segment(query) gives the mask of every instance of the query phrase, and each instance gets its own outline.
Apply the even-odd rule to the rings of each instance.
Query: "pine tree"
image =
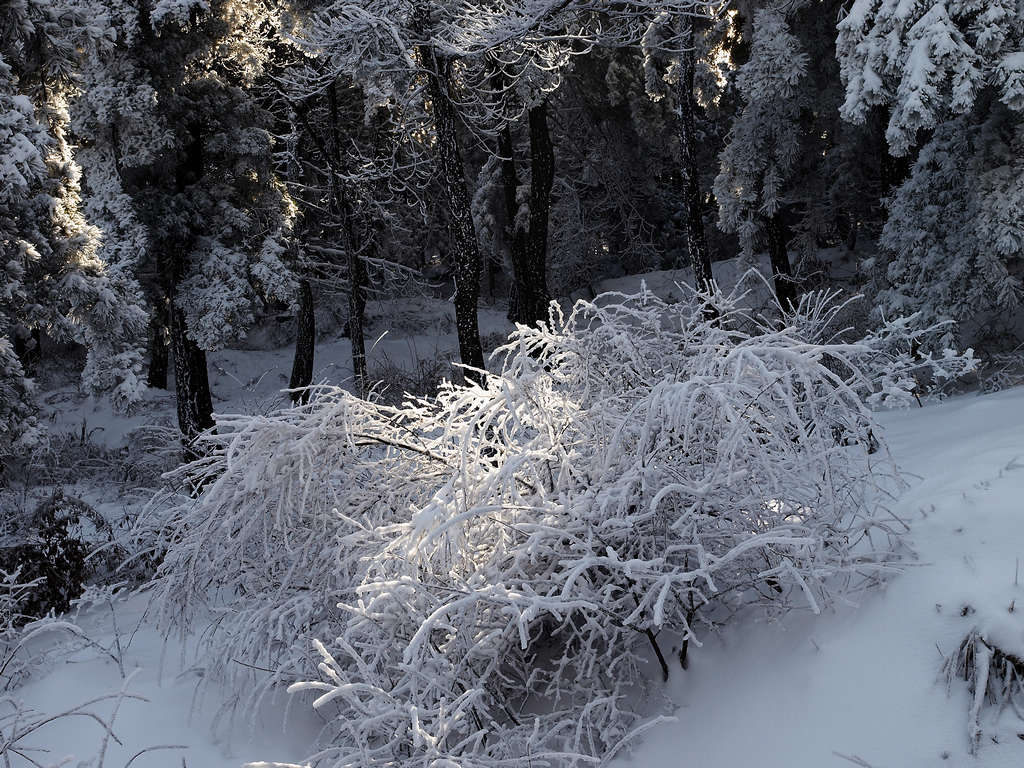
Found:
[[[856,0],[839,26],[837,52],[847,96],[841,110],[845,118],[856,123],[864,122],[872,106],[891,107],[886,136],[894,155],[905,155],[913,149],[921,131],[934,128],[953,114],[963,114],[971,110],[982,93],[987,90],[1014,111],[1024,110],[1024,22],[1018,0]]]
[[[797,301],[787,246],[787,230],[783,212],[792,199],[791,194],[794,173],[801,150],[800,112],[803,105],[796,88],[807,72],[808,58],[781,12],[766,7],[755,14],[750,60],[741,67],[736,82],[743,99],[743,108],[735,117],[726,147],[721,154],[721,170],[715,181],[715,194],[719,204],[719,224],[724,230],[738,233],[744,249],[750,254],[759,240],[766,242],[770,258],[777,297],[781,307],[787,309]]]
[[[1021,278],[1024,274],[1024,220],[1019,213],[1024,205],[1024,125],[1004,107],[998,109],[981,124],[965,116],[943,123],[920,152],[908,180],[898,188],[888,204],[889,214],[880,242],[888,258],[886,277],[889,285],[878,296],[879,311],[888,316],[920,312],[928,323],[952,319],[960,326],[959,333],[952,326],[942,341],[983,342],[985,334],[1007,331],[1003,323],[1020,305]]]
[[[1024,189],[1020,183],[1024,98],[1024,18],[1016,0],[951,0],[943,4],[921,0],[857,0],[840,24],[837,51],[846,92],[842,115],[853,122],[866,122],[872,109],[885,108],[890,114],[885,135],[892,155],[917,155],[910,176],[888,201],[889,219],[881,238],[887,284],[879,296],[880,313],[920,311],[930,319],[952,319],[963,324],[947,334],[969,343],[981,341],[986,321],[1017,307],[1024,237],[1019,212],[1024,204]]]
[[[0,265],[0,337],[7,337],[3,355],[4,399],[21,398],[24,402],[0,404],[7,415],[0,442],[9,442],[20,433],[14,416],[28,413],[32,406],[24,400],[32,390],[25,380],[25,364],[39,360],[43,337],[85,344],[88,353],[82,382],[92,390],[113,390],[116,405],[128,406],[138,398],[141,354],[139,344],[146,317],[137,299],[137,286],[131,276],[105,259],[99,231],[85,220],[80,195],[80,173],[69,138],[69,103],[79,87],[77,69],[82,51],[92,50],[103,41],[104,31],[92,16],[74,4],[49,0],[14,0],[0,7]],[[10,355],[20,351],[22,359],[15,363]]]
[[[265,18],[260,8],[227,0],[210,4],[182,0],[126,5],[116,0],[102,0],[117,41],[91,59],[86,74],[89,85],[77,107],[76,130],[90,149],[87,176],[93,207],[103,216],[128,205],[135,216],[120,220],[141,247],[134,251],[131,267],[146,280],[146,290],[158,320],[152,334],[159,339],[164,321],[173,352],[179,425],[187,443],[214,423],[205,354],[245,334],[264,301],[294,301],[298,287],[287,265],[287,242],[294,211],[274,171],[268,116],[247,90],[266,62],[266,52],[258,35]]]

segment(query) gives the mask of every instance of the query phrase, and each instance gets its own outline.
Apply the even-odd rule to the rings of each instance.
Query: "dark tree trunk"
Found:
[[[152,388],[168,390],[168,379],[169,359],[167,338],[168,330],[168,320],[167,303],[165,299],[159,298],[155,303],[149,325],[148,346],[148,353],[149,365],[147,375],[147,385]]]
[[[174,304],[173,298],[170,309],[171,319],[171,336],[174,358],[177,411],[179,425],[185,447],[185,460],[191,461],[202,457],[203,453],[194,446],[195,437],[214,426],[213,412],[205,352],[188,336],[184,312]]]
[[[546,283],[547,251],[551,194],[554,178],[554,153],[547,122],[547,103],[543,102],[538,106],[531,108],[528,115],[530,134],[531,168],[531,184],[529,202],[529,226],[521,274],[517,276],[519,287],[518,316],[512,320],[532,326],[548,319],[549,296]]]
[[[344,188],[337,177],[341,164],[341,142],[338,133],[339,122],[336,83],[332,83],[328,90],[331,150],[328,156],[331,172],[331,186],[335,203],[342,218],[349,277],[349,335],[352,352],[353,376],[356,392],[359,397],[365,398],[368,393],[368,376],[364,334],[365,294],[367,283],[367,269],[361,253],[363,244],[356,219],[356,213]]]
[[[367,276],[365,264],[358,250],[355,232],[349,221],[349,245],[347,249],[349,256],[350,292],[349,293],[349,327],[352,350],[353,373],[357,394],[364,399],[368,393],[368,374],[364,335],[365,295]]]
[[[499,136],[499,151],[503,157],[502,172],[506,214],[511,223],[510,246],[510,259],[513,275],[510,291],[508,317],[513,322],[532,326],[548,319],[549,296],[546,281],[548,232],[552,189],[554,178],[554,153],[547,122],[547,102],[529,109],[528,118],[530,137],[531,176],[528,232],[514,227],[518,210],[517,193],[519,182],[515,169],[510,129],[506,126]]]
[[[859,225],[856,216],[853,214],[848,215],[849,227],[845,240],[846,247],[848,251],[852,252],[856,250],[858,235],[858,231]]]
[[[691,23],[686,33],[685,42],[688,49],[681,54],[681,67],[677,87],[677,97],[679,112],[680,169],[685,216],[685,231],[690,264],[694,274],[695,287],[701,291],[710,291],[713,283],[710,255],[702,218],[702,205],[699,183],[696,142],[696,115],[697,107],[694,95],[695,68],[694,31]]]
[[[525,263],[526,233],[516,225],[518,210],[518,191],[520,184],[515,166],[514,149],[510,126],[506,123],[498,135],[498,151],[501,161],[502,188],[506,222],[506,238],[508,245],[509,264],[513,273],[509,288],[509,298],[508,317],[510,321],[517,322],[522,313],[520,306],[520,283],[522,279],[520,273]]]
[[[785,225],[781,220],[780,216],[776,214],[767,220],[765,227],[768,248],[771,264],[776,295],[779,303],[783,310],[788,311],[795,307],[797,303],[797,292],[788,255]]]
[[[307,389],[312,383],[315,347],[316,325],[312,290],[309,282],[303,278],[299,283],[299,302],[297,319],[295,352],[289,386],[292,390],[291,397],[294,404],[306,404],[309,399],[309,393]]]
[[[457,115],[450,98],[451,65],[448,60],[438,57],[431,45],[419,45],[419,53],[428,73],[428,87],[437,137],[438,153],[444,192],[449,211],[449,222],[455,282],[455,310],[461,360],[463,364],[482,371],[485,367],[477,315],[480,286],[480,256],[457,132]],[[483,384],[484,374],[474,371],[465,371],[465,378]]]

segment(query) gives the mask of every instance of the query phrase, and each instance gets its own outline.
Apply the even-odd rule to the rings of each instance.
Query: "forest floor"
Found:
[[[969,755],[967,683],[955,679],[948,692],[941,665],[973,627],[1000,637],[1007,651],[1024,655],[1024,575],[1019,572],[1024,553],[1024,388],[988,395],[966,395],[911,410],[879,414],[884,440],[906,475],[907,487],[891,508],[909,526],[908,541],[917,555],[883,588],[822,616],[794,613],[770,623],[748,619],[707,638],[692,651],[689,671],[675,670],[664,691],[675,706],[676,722],[650,731],[634,752],[615,761],[618,768],[822,768],[854,765],[886,768],[975,765],[996,768],[1024,765],[1024,724],[1011,709],[984,712],[985,735],[976,756]],[[309,752],[320,723],[304,706],[269,700],[253,718],[231,717],[233,697],[211,685],[198,689],[203,665],[188,651],[195,638],[165,640],[146,620],[145,594],[116,603],[92,607],[73,618],[97,645],[54,656],[15,696],[38,712],[56,714],[84,701],[125,689],[147,700],[124,700],[113,726],[120,743],[108,743],[105,766],[121,768],[140,750],[132,768],[229,768],[254,760],[298,761]],[[276,349],[230,350],[209,357],[217,411],[255,412],[279,406],[291,361],[289,347]],[[157,395],[133,417],[116,416],[103,403],[80,396],[71,385],[44,394],[51,430],[86,435],[116,449],[142,424],[170,423],[174,405],[169,395]],[[455,340],[440,301],[423,300],[420,307],[394,307],[397,330],[375,342],[377,360],[407,367],[454,349]],[[70,766],[96,756],[104,734],[93,719],[61,717],[25,739],[27,744],[50,751],[34,758],[48,764],[73,755]],[[135,503],[106,478],[86,474],[66,492],[83,496],[114,521]],[[347,377],[348,340],[327,337],[320,341],[316,378],[339,384]],[[498,334],[506,328],[499,310],[484,312],[485,333]],[[388,307],[378,307],[374,339],[387,321]],[[101,701],[90,709],[105,716],[115,704]],[[421,311],[437,307],[436,322],[423,323]],[[649,276],[652,285],[670,284],[667,274]]]

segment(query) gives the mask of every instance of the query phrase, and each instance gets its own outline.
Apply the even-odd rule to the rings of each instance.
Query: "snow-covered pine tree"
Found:
[[[73,3],[56,0],[15,0],[0,7],[0,338],[5,337],[2,368],[4,380],[1,408],[5,414],[0,445],[39,432],[25,419],[32,406],[24,401],[32,387],[24,380],[25,364],[38,360],[40,340],[47,338],[84,343],[88,353],[83,382],[91,389],[113,390],[118,405],[132,404],[139,395],[140,355],[138,345],[146,318],[137,300],[137,287],[132,278],[104,261],[97,230],[86,222],[81,205],[78,168],[68,136],[70,118],[67,105],[78,88],[76,71],[82,51],[94,48],[103,38],[102,24]],[[13,356],[20,352],[24,360],[16,361]]]
[[[499,176],[504,225],[502,232],[511,280],[510,284],[508,317],[512,322],[530,325],[547,320],[550,297],[547,285],[549,223],[551,207],[551,194],[555,176],[555,153],[549,125],[550,95],[545,90],[542,76],[539,88],[509,90],[505,85],[512,79],[502,70],[502,55],[491,55],[487,61],[494,70],[491,79],[498,101],[507,103],[516,91],[533,90],[528,96],[530,103],[526,108],[528,173],[528,181],[521,181],[516,165],[516,147],[515,134],[516,120],[501,120],[493,129],[495,154],[484,166],[480,176],[486,177],[491,167],[496,167]],[[476,195],[485,199],[489,190],[480,184]],[[478,228],[488,228],[488,223],[480,222]],[[521,112],[513,105],[510,111]]]
[[[890,219],[881,237],[888,286],[880,293],[879,310],[883,313],[921,311],[931,318],[951,318],[961,322],[960,339],[969,343],[982,341],[978,333],[996,314],[1015,320],[1009,312],[1019,306],[1019,279],[1024,270],[1024,229],[1019,212],[1024,204],[1024,187],[1021,183],[1021,133],[1024,122],[1024,15],[1017,0],[951,0],[941,3],[928,0],[857,0],[839,26],[837,53],[847,96],[841,114],[853,122],[864,122],[874,107],[890,110],[886,136],[892,155],[917,155],[910,177],[894,194],[888,204]]]
[[[477,314],[480,285],[480,258],[461,145],[457,89],[462,50],[466,42],[463,34],[471,7],[422,0],[410,3],[392,0],[337,0],[311,17],[302,34],[312,50],[319,52],[325,80],[348,79],[367,94],[367,104],[399,110],[413,123],[422,122],[416,115],[429,115],[427,130],[434,134],[430,143],[449,220],[449,260],[454,267],[456,324],[462,362],[474,369],[484,369]]]
[[[85,169],[97,212],[115,213],[128,195],[138,225],[128,218],[119,225],[131,229],[141,249],[134,250],[131,268],[146,279],[146,291],[155,306],[166,304],[168,328],[173,350],[179,426],[187,442],[213,423],[205,353],[243,335],[263,302],[271,300],[293,302],[298,288],[286,263],[287,238],[295,211],[274,172],[269,117],[246,89],[267,62],[260,30],[266,19],[267,9],[229,0],[211,3],[181,0],[126,4],[116,0],[96,0],[91,7],[108,18],[116,41],[91,58],[87,73],[89,86],[77,106],[76,129],[96,166]]]
[[[783,310],[795,305],[796,293],[787,247],[788,236],[782,213],[792,199],[792,181],[801,150],[800,112],[805,102],[797,86],[808,70],[808,58],[782,12],[774,8],[762,8],[755,13],[750,59],[742,67],[735,81],[743,99],[743,106],[735,117],[727,144],[720,157],[721,169],[715,180],[714,191],[719,204],[719,227],[737,233],[746,252],[751,253],[758,241],[766,243],[770,257],[777,298]]]
[[[920,131],[934,128],[953,114],[964,114],[972,110],[980,98],[999,100],[1016,112],[1024,109],[1024,19],[1018,0],[856,0],[838,26],[837,54],[847,97],[841,109],[844,117],[853,122],[863,122],[872,106],[890,107],[891,111],[886,133],[893,155],[905,155],[916,146]]]
[[[1013,314],[1020,305],[1021,277],[1024,271],[1024,123],[1006,107],[999,106],[981,123],[966,115],[941,124],[918,154],[909,179],[894,193],[888,204],[889,216],[879,241],[887,258],[887,285],[878,296],[880,311],[893,315],[919,311],[931,322],[947,319],[956,320],[959,330],[951,326],[943,341],[962,340],[973,344],[996,341],[997,334],[1019,333]]]
[[[304,44],[296,29],[304,19],[300,16],[275,32],[270,69],[258,84],[266,104],[286,133],[276,154],[278,171],[296,204],[298,216],[292,240],[296,254],[295,267],[304,282],[318,285],[325,293],[343,292],[348,300],[347,334],[351,342],[354,391],[365,398],[373,383],[369,379],[364,333],[365,305],[370,295],[380,296],[396,284],[395,277],[412,278],[411,269],[388,258],[396,253],[409,259],[409,231],[422,228],[423,190],[430,182],[430,172],[418,140],[409,140],[416,131],[403,122],[401,109],[379,105],[377,95],[364,91],[350,76],[325,66],[317,49]],[[313,346],[312,287],[300,287],[298,336],[291,387],[299,387],[311,384]],[[409,220],[419,218],[420,227],[409,227]]]
[[[666,10],[658,14],[650,23],[640,41],[644,57],[645,86],[649,97],[656,102],[670,96],[674,118],[676,136],[674,158],[678,171],[682,227],[689,264],[693,272],[695,284],[703,291],[712,291],[711,256],[703,220],[703,198],[697,152],[698,106],[695,88],[698,61],[707,57],[707,38],[698,33],[697,25],[714,27],[714,12],[709,17],[695,12],[692,17],[674,16]]]
[[[3,51],[0,60],[0,245],[2,249],[0,261],[0,456],[5,455],[24,438],[29,444],[34,440],[35,424],[31,421],[32,406],[29,396],[31,382],[26,380],[24,368],[15,352],[14,341],[16,335],[25,333],[24,319],[30,288],[24,281],[31,262],[39,258],[34,241],[41,241],[46,234],[37,230],[35,213],[29,203],[38,187],[45,185],[48,175],[44,157],[50,142],[45,128],[36,119],[34,107],[28,97],[19,92],[17,79]]]

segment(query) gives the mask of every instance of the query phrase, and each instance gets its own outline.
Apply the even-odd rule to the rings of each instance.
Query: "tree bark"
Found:
[[[685,34],[686,50],[681,53],[681,69],[677,85],[677,98],[679,113],[680,170],[685,214],[684,218],[689,260],[694,274],[695,287],[701,291],[710,292],[714,283],[709,250],[702,218],[702,205],[699,183],[696,142],[696,115],[697,107],[694,95],[695,69],[694,30],[691,23]]]
[[[312,382],[315,348],[316,325],[312,290],[308,280],[302,279],[299,283],[299,302],[297,320],[295,352],[289,386],[292,391],[290,396],[294,404],[306,404],[310,398],[308,388]]]
[[[517,322],[522,313],[520,307],[520,272],[525,262],[525,232],[516,225],[518,210],[518,191],[520,184],[515,164],[513,143],[510,125],[506,123],[499,132],[497,145],[498,153],[501,158],[501,168],[502,188],[506,222],[506,238],[508,246],[509,263],[512,273],[509,289],[509,304],[507,316],[510,321]]]
[[[771,265],[776,296],[780,305],[784,311],[789,311],[797,305],[797,292],[788,255],[785,227],[779,215],[777,214],[769,218],[765,225],[766,236]]]
[[[523,269],[520,281],[519,322],[530,325],[547,320],[550,297],[548,293],[546,279],[551,192],[554,179],[554,152],[547,121],[547,101],[529,110],[528,118],[530,134],[531,168],[531,185],[529,201],[529,230],[526,241]]]
[[[331,166],[331,185],[335,202],[342,217],[349,276],[349,335],[352,352],[353,376],[356,392],[361,399],[368,395],[368,375],[364,336],[365,294],[367,283],[367,269],[361,253],[363,244],[360,236],[355,212],[345,190],[336,178],[341,166],[341,145],[338,129],[339,125],[336,81],[328,90],[330,116],[331,148],[333,159]]]
[[[510,223],[510,260],[513,280],[510,288],[508,317],[513,322],[532,326],[548,319],[548,306],[550,299],[546,283],[547,249],[552,189],[554,180],[554,152],[547,121],[547,101],[529,109],[531,179],[529,201],[529,224],[526,232],[514,226],[518,211],[518,192],[519,182],[515,169],[510,129],[507,125],[499,135],[498,149],[502,157],[502,173],[506,215]]]
[[[445,197],[448,206],[451,247],[455,281],[455,313],[461,360],[464,365],[483,371],[485,366],[477,316],[480,287],[480,258],[476,232],[471,210],[471,202],[466,183],[462,156],[457,133],[457,114],[450,98],[451,62],[438,56],[430,44],[420,44],[418,50],[422,61],[428,72],[428,90],[437,135],[438,155]],[[464,374],[467,379],[483,385],[485,376],[482,372],[468,370]]]
[[[149,364],[147,374],[147,386],[152,388],[168,390],[168,382],[169,357],[167,341],[168,321],[166,300],[160,298],[155,303],[149,325],[148,344],[148,354]]]
[[[183,310],[172,300],[170,311],[171,319],[171,336],[174,358],[176,399],[179,427],[183,438],[186,463],[195,460],[205,455],[195,447],[195,439],[204,431],[214,426],[213,412],[205,352],[188,336],[187,326]]]
[[[348,214],[349,244],[346,249],[349,255],[350,290],[349,295],[349,326],[353,366],[353,375],[357,393],[364,399],[368,393],[368,372],[364,333],[365,297],[367,278],[365,263],[360,255],[352,223]]]

